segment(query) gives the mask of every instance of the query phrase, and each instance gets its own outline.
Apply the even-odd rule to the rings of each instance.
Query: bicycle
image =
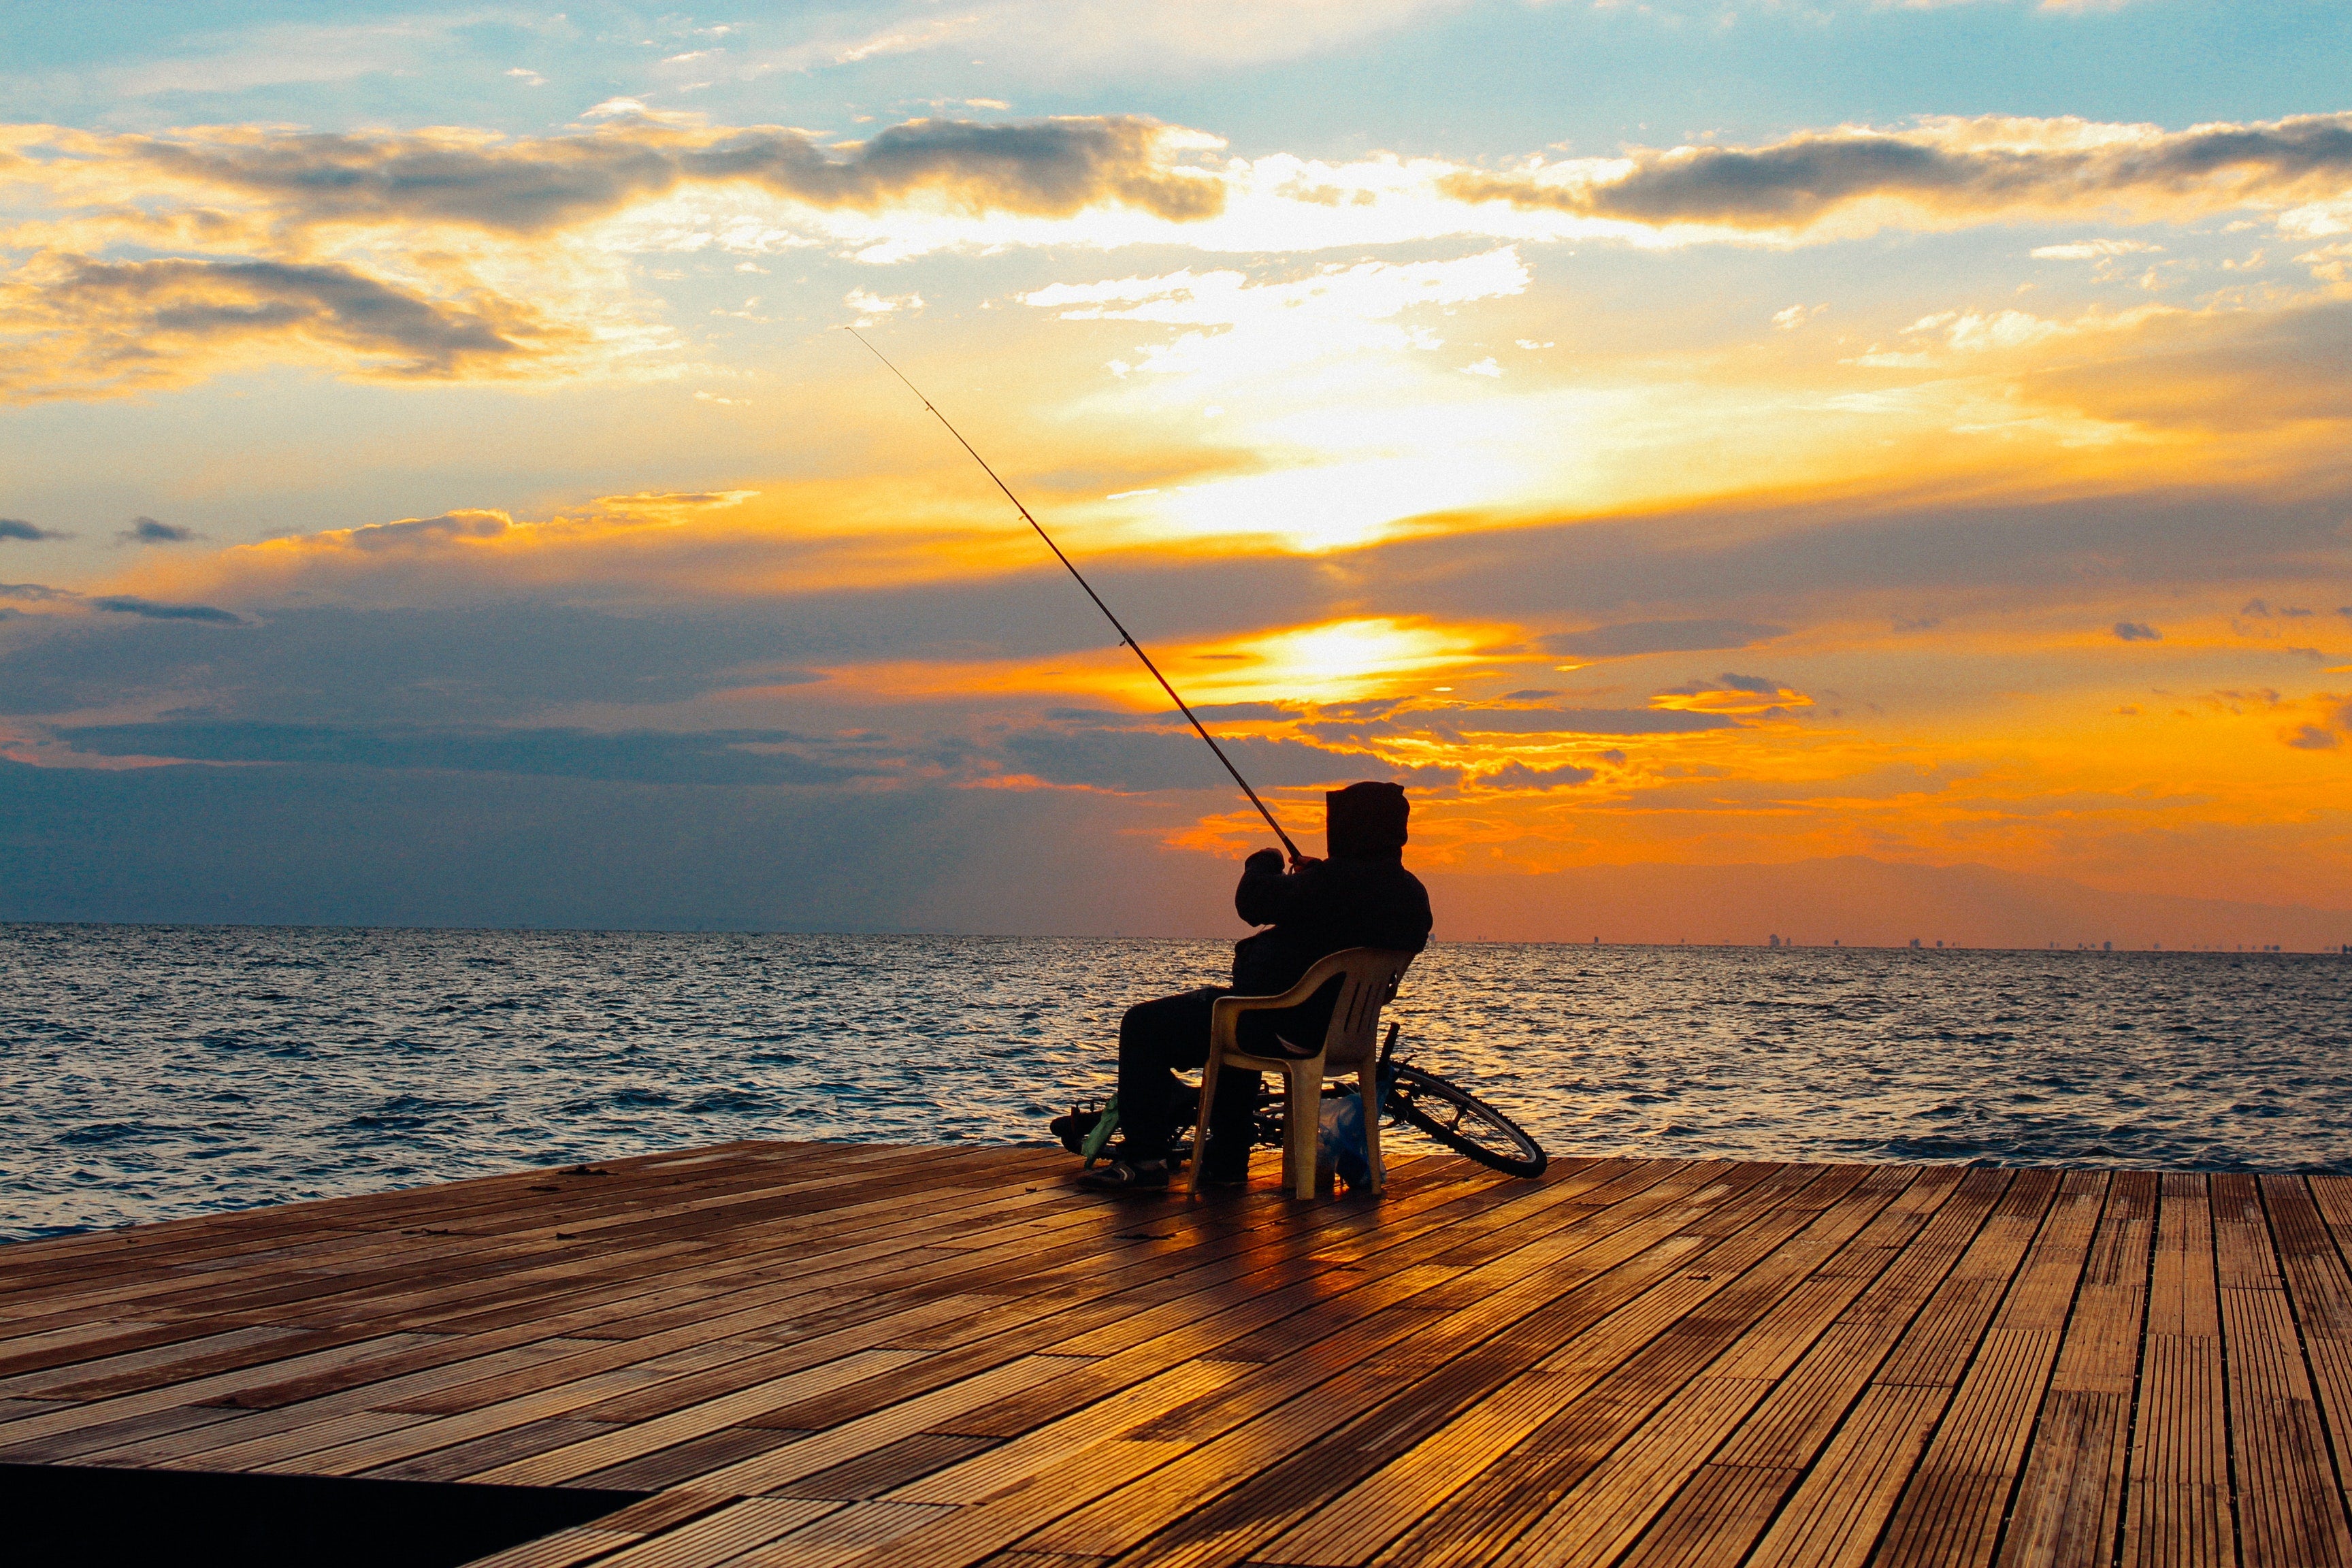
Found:
[[[1541,1176],[1549,1158],[1535,1139],[1498,1110],[1432,1071],[1395,1056],[1402,1026],[1391,1021],[1375,1068],[1381,1087],[1381,1111],[1386,1121],[1409,1124],[1462,1155],[1499,1173],[1528,1179]],[[1055,1118],[1050,1126],[1063,1145],[1093,1165],[1118,1124],[1116,1093],[1097,1108],[1074,1106],[1068,1116]],[[1282,1148],[1285,1142],[1285,1119],[1280,1100],[1267,1096],[1262,1085],[1253,1139],[1255,1146]],[[1197,1115],[1197,1100],[1186,1101],[1175,1129],[1180,1135],[1192,1126]],[[1352,1093],[1338,1085],[1325,1086],[1326,1097]]]

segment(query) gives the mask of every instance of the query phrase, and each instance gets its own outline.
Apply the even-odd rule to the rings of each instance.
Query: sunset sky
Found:
[[[842,326],[855,325],[916,381],[1052,529],[1312,850],[1325,787],[1364,777],[1405,781],[1443,938],[2192,942],[2352,942],[2352,11],[2332,3],[1440,0],[972,0],[709,11],[197,4],[0,6],[0,917],[1220,934],[1234,859],[1269,836],[987,478]]]

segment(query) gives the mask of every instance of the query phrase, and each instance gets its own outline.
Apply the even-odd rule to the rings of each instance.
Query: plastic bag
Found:
[[[1317,1177],[1318,1185],[1334,1175],[1352,1190],[1368,1185],[1370,1180],[1368,1147],[1364,1132],[1361,1097],[1353,1092],[1339,1096],[1327,1096],[1320,1102],[1317,1145]]]

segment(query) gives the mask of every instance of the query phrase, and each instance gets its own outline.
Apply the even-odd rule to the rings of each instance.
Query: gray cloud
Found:
[[[1776,696],[1784,689],[1784,683],[1773,678],[1745,676],[1725,671],[1712,679],[1696,679],[1668,689],[1673,694],[1693,695],[1712,691],[1738,691],[1755,695]]]
[[[1547,652],[1574,657],[1610,658],[1668,652],[1738,649],[1786,634],[1784,627],[1735,619],[1688,619],[1620,623],[1546,637],[1540,643]]]
[[[1552,790],[1570,787],[1589,782],[1597,776],[1597,769],[1575,765],[1564,765],[1542,769],[1532,768],[1522,763],[1515,762],[1476,776],[1473,782],[1476,787],[1493,790]]]
[[[1843,616],[1884,595],[1906,610],[1953,613],[1969,605],[2075,602],[2087,583],[2112,587],[2309,583],[2319,591],[2341,584],[2347,561],[2342,527],[2348,498],[2344,490],[2282,500],[2240,491],[2180,488],[2012,507],[1948,503],[1837,514],[1820,508],[1696,510],[1640,520],[1585,521],[1514,531],[1507,551],[1478,533],[1404,541],[1335,561],[1346,585],[1378,584],[1355,613],[1392,612],[1539,625],[1605,617],[1629,607],[1675,606],[1732,615],[1762,604],[1790,615]],[[1338,599],[1324,588],[1313,602]]]
[[[473,729],[413,726],[359,727],[194,721],[60,728],[55,733],[82,753],[223,763],[309,764],[389,769],[497,773],[644,783],[713,784],[830,784],[888,769],[870,763],[862,766],[782,747],[808,747],[814,738],[783,731],[633,731],[603,734],[573,728]]]
[[[1087,728],[1042,727],[1014,731],[1003,738],[1003,751],[1012,767],[1050,783],[1087,785],[1132,793],[1231,788],[1230,777],[1192,733]],[[1330,749],[1296,741],[1230,736],[1220,741],[1238,769],[1258,787],[1279,787],[1334,784],[1369,777],[1426,784],[1451,784],[1458,771],[1445,768],[1399,769],[1370,752]]]
[[[1097,584],[1150,647],[1172,648],[1328,616],[1400,614],[1543,626],[1675,624],[1673,609],[1744,626],[1761,605],[1822,623],[1883,625],[1882,603],[1919,609],[2076,602],[2089,583],[2104,594],[2189,583],[2271,591],[2304,601],[2343,580],[2345,498],[2325,493],[2284,502],[2225,491],[2179,490],[2018,507],[1947,506],[1838,517],[1819,508],[1714,510],[1515,529],[1505,550],[1487,533],[1408,540],[1323,558],[1105,563]],[[31,715],[156,700],[230,716],[310,722],[505,722],[570,702],[662,703],[735,686],[814,680],[810,667],[898,658],[1038,658],[1103,647],[1099,623],[1064,579],[1044,570],[991,578],[608,613],[515,599],[432,610],[270,607],[265,624],[225,638],[216,627],[121,616],[58,617],[13,626],[0,654],[0,707]],[[427,598],[483,591],[426,558],[390,552],[359,589]],[[1640,733],[1706,718],[1603,710],[1598,732]],[[1319,721],[1370,723],[1395,713],[1394,698],[1318,707]],[[1480,722],[1540,731],[1555,723],[1538,708],[1488,710]],[[1362,731],[1324,732],[1336,744]]]
[[[1519,174],[1460,174],[1440,182],[1446,194],[1465,201],[1500,200],[1519,206],[1656,225],[1687,222],[1759,228],[1802,227],[1855,203],[1893,196],[1954,215],[1981,215],[2008,208],[2060,206],[2094,207],[2115,201],[2179,199],[2202,192],[2209,206],[2337,188],[2352,175],[2352,115],[2328,114],[2240,126],[2221,125],[2092,147],[1971,144],[1967,122],[1906,132],[1805,132],[1757,148],[1690,147],[1634,153],[1631,171],[1610,180],[1564,184]]]
[[[129,626],[58,617],[50,635],[0,652],[0,710],[29,716],[162,699],[184,709],[200,703],[216,716],[316,723],[476,723],[508,721],[566,703],[666,704],[755,679],[763,687],[805,684],[822,678],[781,664],[804,640],[788,616],[764,606],[733,614],[626,616],[522,602],[447,610],[275,609],[263,623],[231,639],[201,624],[144,617]]]
[[[25,520],[0,518],[0,540],[32,542],[69,538],[69,534],[44,529]]]
[[[1162,154],[1167,127],[1133,115],[1059,118],[1011,124],[924,119],[890,127],[864,142],[824,146],[803,132],[774,127],[691,132],[634,121],[586,134],[488,145],[415,135],[310,133],[216,142],[122,136],[108,145],[160,174],[275,202],[300,221],[454,221],[508,233],[539,233],[580,224],[687,184],[744,184],[818,206],[871,211],[918,194],[942,196],[969,209],[1063,216],[1098,204],[1126,204],[1179,221],[1212,216],[1223,208],[1222,184],[1170,169]]]
[[[34,584],[0,584],[0,597],[12,598],[33,602],[47,602],[73,599],[79,596],[71,592]]]
[[[427,299],[338,265],[175,258],[122,262],[59,254],[25,275],[16,290],[49,333],[47,349],[20,353],[26,363],[13,378],[19,398],[184,381],[208,369],[220,353],[255,343],[324,345],[369,358],[374,372],[405,378],[443,379],[569,342],[568,331],[547,327],[520,302],[481,298],[475,307]]]
[[[121,542],[145,545],[192,542],[202,538],[194,530],[181,526],[164,523],[150,517],[140,516],[133,519],[131,526],[118,533],[117,538]]]
[[[108,595],[89,598],[86,602],[96,610],[134,616],[147,620],[188,622],[236,626],[245,626],[244,618],[233,612],[208,605],[159,603],[130,595]]]
[[[259,767],[43,768],[0,760],[0,920],[89,920],[418,926],[535,924],[593,930],[639,928],[1075,932],[1114,930],[1240,935],[1230,914],[1231,863],[1165,853],[1148,827],[1152,803],[1069,792],[954,789],[693,787],[490,772],[393,770],[301,764]]]
[[[1665,709],[1535,708],[1466,708],[1432,712],[1412,711],[1390,721],[1406,733],[1416,729],[1452,734],[1551,734],[1633,735],[1695,733],[1741,727],[1737,721],[1721,715]]]
[[[2120,640],[2127,642],[2161,640],[2162,634],[2155,628],[2146,624],[2128,621],[2119,621],[2113,626],[2113,635]]]

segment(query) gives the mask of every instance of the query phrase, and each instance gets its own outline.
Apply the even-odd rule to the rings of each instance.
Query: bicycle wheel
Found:
[[[1407,1062],[1391,1068],[1396,1078],[1383,1108],[1464,1156],[1504,1173],[1532,1179],[1541,1174],[1548,1165],[1548,1153],[1517,1124],[1475,1096]]]

